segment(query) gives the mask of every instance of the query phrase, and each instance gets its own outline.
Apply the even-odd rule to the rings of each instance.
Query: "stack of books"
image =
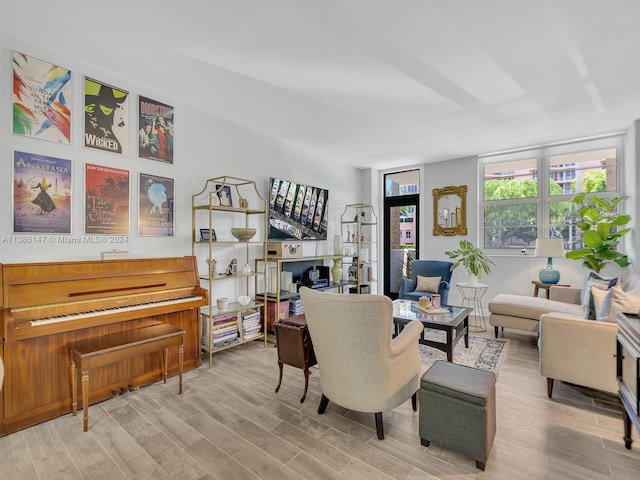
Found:
[[[302,302],[300,298],[296,298],[298,299],[290,299],[289,306],[289,314],[290,316],[294,316],[299,315],[304,313]]]
[[[253,338],[259,337],[261,333],[261,315],[260,310],[249,310],[244,312],[243,319],[243,336],[244,340],[249,340]]]
[[[228,314],[219,316],[213,317],[213,348],[218,348],[230,343],[237,341],[238,337],[237,314]],[[202,340],[203,348],[209,349],[209,324],[208,320],[202,322]]]

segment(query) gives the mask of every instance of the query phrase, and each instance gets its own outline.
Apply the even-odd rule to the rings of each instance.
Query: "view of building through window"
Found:
[[[564,239],[566,249],[580,248],[581,242],[579,231],[572,223],[572,205],[570,201],[575,194],[582,192],[595,193],[604,198],[618,197],[618,146],[588,150],[579,144],[573,144],[575,151],[554,153],[555,148],[539,149],[520,153],[520,158],[516,160],[512,154],[509,159],[501,161],[501,157],[488,158],[483,165],[482,206],[484,214],[483,239],[484,249],[534,249],[536,238],[560,237]]]

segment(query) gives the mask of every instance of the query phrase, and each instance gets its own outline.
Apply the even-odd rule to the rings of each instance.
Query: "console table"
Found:
[[[631,433],[631,423],[635,425],[637,430],[640,431],[640,321],[639,315],[618,314],[617,355],[616,364],[620,398],[623,406],[625,448],[630,449],[632,444]]]

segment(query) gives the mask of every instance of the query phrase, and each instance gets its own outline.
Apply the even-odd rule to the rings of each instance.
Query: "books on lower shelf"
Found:
[[[244,313],[242,322],[243,328],[243,339],[248,340],[260,336],[261,332],[261,315],[259,310],[250,310]]]
[[[213,344],[213,348],[217,348],[233,342],[237,341],[238,337],[238,329],[237,314],[227,314],[213,317],[212,322]],[[202,348],[209,349],[209,323],[207,315],[203,315],[202,328]]]

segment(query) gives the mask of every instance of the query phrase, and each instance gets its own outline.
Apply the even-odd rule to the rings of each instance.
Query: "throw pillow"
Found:
[[[417,284],[416,291],[420,291],[432,293],[437,293],[441,280],[441,276],[435,277],[425,277],[418,275],[417,278]]]
[[[627,313],[638,314],[640,311],[640,286],[634,289],[626,292],[619,286],[615,286],[611,288],[610,299],[610,308],[607,317],[603,318],[603,320],[613,322],[617,321],[617,313]]]
[[[591,272],[585,276],[582,291],[582,299],[581,304],[587,315],[586,318],[592,319],[596,319],[596,312],[591,291],[591,286],[596,286],[606,290],[617,284],[618,279],[617,277],[609,278],[602,277],[595,272]]]

